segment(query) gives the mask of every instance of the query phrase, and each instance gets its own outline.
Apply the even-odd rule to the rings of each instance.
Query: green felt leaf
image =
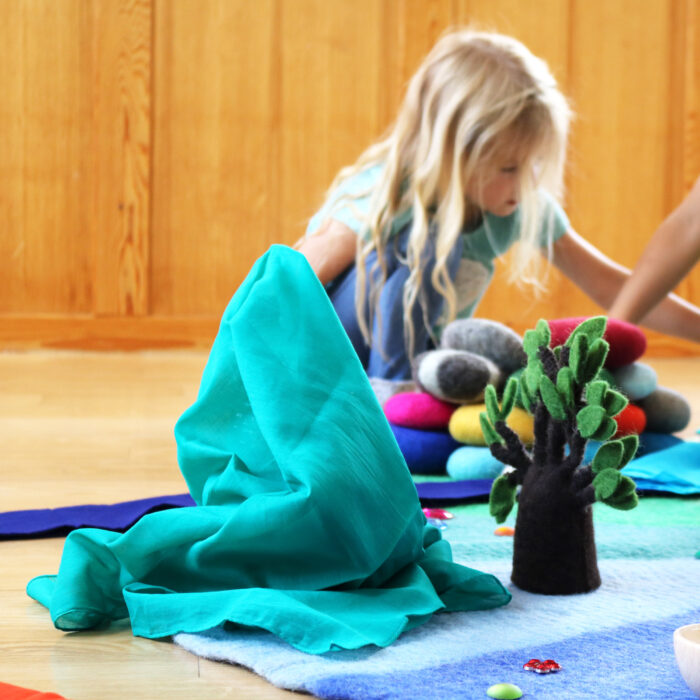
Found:
[[[625,475],[621,475],[621,478],[612,496],[603,501],[607,505],[622,510],[629,510],[635,507],[638,503],[638,497],[636,491],[636,485],[633,480]]]
[[[623,510],[629,510],[633,509],[638,505],[639,501],[638,495],[635,492],[628,497],[624,499],[619,499],[609,500],[604,503],[616,509]]]
[[[596,500],[603,501],[613,496],[620,482],[622,475],[615,469],[604,469],[595,476],[592,483],[594,485]]]
[[[585,335],[576,335],[570,347],[569,365],[573,372],[576,381],[580,384],[585,384],[585,375],[588,347],[588,342]]]
[[[598,375],[598,380],[603,380],[607,382],[611,388],[615,389],[618,388],[616,383],[615,378],[611,371],[604,367],[600,371]]]
[[[504,442],[503,438],[498,433],[489,421],[486,413],[482,412],[479,417],[482,432],[487,443],[489,445],[493,444],[497,442],[503,444]]]
[[[526,331],[523,337],[523,348],[530,359],[536,358],[539,348],[542,344],[541,336],[537,330],[530,329]]]
[[[567,410],[573,411],[575,406],[574,393],[574,376],[570,367],[562,367],[557,374],[557,381],[556,386],[558,391]]]
[[[591,469],[594,473],[598,473],[608,468],[619,469],[622,459],[624,451],[623,445],[620,439],[603,444],[597,451],[591,464]]]
[[[555,346],[557,347],[553,348],[553,353],[555,357],[558,362],[561,362],[561,356],[562,346]]]
[[[540,379],[544,374],[544,372],[540,361],[535,360],[529,362],[525,370],[524,376],[532,403],[536,401],[538,396],[539,384]]]
[[[522,373],[519,379],[519,397],[525,410],[532,415],[534,400],[528,389],[525,372]]]
[[[621,479],[613,495],[615,499],[626,497],[630,494],[636,491],[636,485],[633,479],[625,475],[621,475]]]
[[[484,398],[489,420],[493,424],[497,423],[500,419],[500,412],[496,392],[493,384],[488,384],[485,389]]]
[[[595,380],[586,385],[585,394],[586,400],[589,405],[595,405],[602,406],[605,395],[609,387],[608,382],[601,380]]]
[[[547,376],[543,374],[539,383],[540,394],[547,410],[554,419],[561,421],[565,420],[567,416],[566,410],[563,402],[555,385]]]
[[[585,438],[590,438],[598,429],[606,417],[605,410],[599,406],[586,406],[579,411],[576,417],[577,425],[580,434]]]
[[[549,346],[551,339],[551,330],[548,323],[545,319],[539,319],[536,325],[535,329],[538,333],[541,340],[541,345]]]
[[[516,494],[516,487],[510,484],[508,476],[504,474],[494,480],[490,494],[489,501],[489,512],[495,518],[498,523],[504,522],[515,504]]]
[[[603,442],[613,436],[617,431],[617,424],[615,420],[606,416],[603,420],[600,426],[589,438],[595,441]]]
[[[506,384],[502,397],[500,414],[502,420],[506,420],[510,414],[515,403],[518,390],[518,382],[517,378],[511,377]]]
[[[628,405],[629,401],[623,394],[612,389],[608,389],[605,394],[603,401],[603,406],[605,409],[608,416],[613,417],[618,414]]]
[[[639,438],[635,433],[621,438],[620,441],[623,446],[623,456],[620,463],[620,468],[622,468],[632,460],[636,453],[639,445]]]
[[[589,346],[584,375],[584,381],[591,381],[595,379],[602,368],[609,350],[609,345],[604,339],[597,339]]]
[[[572,332],[566,342],[566,345],[572,346],[576,336],[586,336],[589,345],[603,337],[607,323],[607,318],[604,316],[598,316],[587,319],[577,326]]]

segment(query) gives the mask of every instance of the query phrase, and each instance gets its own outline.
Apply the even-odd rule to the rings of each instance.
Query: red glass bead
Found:
[[[548,659],[543,662],[542,663],[548,668],[550,672],[557,672],[561,670],[561,666],[555,661],[551,659]]]
[[[453,514],[441,508],[422,508],[423,512],[426,517],[430,519],[447,520],[454,518]]]

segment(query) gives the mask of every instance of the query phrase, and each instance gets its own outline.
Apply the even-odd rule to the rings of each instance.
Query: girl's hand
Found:
[[[623,286],[630,279],[631,271],[616,263],[571,229],[553,245],[553,263],[594,301],[604,309],[610,309]],[[694,341],[700,343],[700,309],[675,295],[671,294],[663,299],[655,308],[641,319],[641,324],[660,332]]]
[[[351,265],[355,261],[357,242],[357,236],[354,231],[344,224],[334,219],[329,219],[321,225],[318,231],[297,241],[293,247],[304,255],[321,282],[324,286],[333,280]]]

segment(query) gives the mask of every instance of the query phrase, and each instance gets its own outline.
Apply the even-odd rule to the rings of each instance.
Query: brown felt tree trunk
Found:
[[[515,530],[512,578],[513,583],[520,588],[530,592],[554,595],[584,593],[594,590],[600,586],[601,581],[598,569],[591,506],[580,507],[570,489],[571,471],[568,475],[558,466],[540,466],[533,464],[527,472],[518,501],[518,512]]]

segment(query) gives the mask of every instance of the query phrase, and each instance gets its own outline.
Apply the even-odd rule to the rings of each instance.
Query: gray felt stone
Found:
[[[386,402],[393,396],[400,393],[417,391],[417,387],[415,382],[411,380],[393,380],[376,377],[370,377],[369,382],[378,400],[379,404],[383,407]]]
[[[442,334],[440,344],[442,348],[466,351],[490,359],[506,375],[510,374],[525,365],[527,361],[527,357],[524,351],[521,337],[514,331],[503,324],[493,320],[469,318],[471,319],[459,319],[447,325]]]
[[[674,433],[685,429],[690,422],[691,412],[689,403],[679,392],[663,387],[659,387],[648,396],[636,403],[644,410],[647,419],[646,430],[651,432],[664,433]]]
[[[482,401],[486,384],[492,383],[498,385],[502,383],[503,376],[498,367],[487,358],[466,351],[447,349],[437,349],[417,355],[412,365],[414,379],[421,389],[437,398],[454,403],[474,403]]]
[[[650,395],[657,387],[657,375],[654,369],[645,363],[636,362],[616,369],[613,372],[615,383],[628,398],[633,401],[637,401]]]

